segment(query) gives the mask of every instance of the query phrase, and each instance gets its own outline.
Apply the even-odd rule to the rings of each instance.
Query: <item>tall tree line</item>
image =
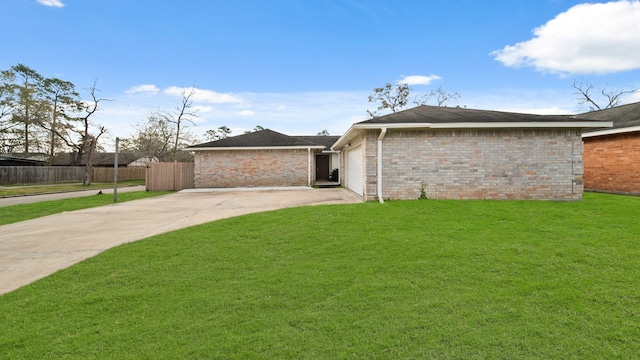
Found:
[[[100,138],[108,131],[104,126],[94,123],[91,116],[100,108],[100,102],[106,100],[97,97],[96,82],[88,89],[91,99],[82,99],[72,82],[56,78],[46,78],[35,70],[23,64],[18,64],[0,72],[0,153],[34,153],[47,154],[50,163],[57,153],[71,151],[73,155],[69,160],[69,165],[79,165],[82,158],[86,160],[85,184],[91,184],[92,163],[93,155],[98,147]]]

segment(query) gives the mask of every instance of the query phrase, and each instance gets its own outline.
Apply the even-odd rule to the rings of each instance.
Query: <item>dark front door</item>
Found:
[[[317,155],[316,158],[316,180],[328,180],[330,175],[329,170],[329,155]]]

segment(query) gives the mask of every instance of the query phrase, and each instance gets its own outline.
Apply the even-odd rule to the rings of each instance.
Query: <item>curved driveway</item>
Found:
[[[173,194],[76,211],[68,212],[12,224],[0,226],[0,294],[11,291],[95,255],[112,247],[170,231],[225,218],[251,213],[290,207],[312,205],[357,203],[363,201],[358,196],[344,189],[315,189],[303,188],[220,191],[188,190]]]

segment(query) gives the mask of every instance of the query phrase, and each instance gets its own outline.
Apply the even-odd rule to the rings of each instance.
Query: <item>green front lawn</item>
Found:
[[[115,248],[25,287],[0,297],[0,357],[11,359],[32,358],[90,358],[347,359],[636,359],[640,352],[640,198],[586,193],[582,202],[490,201],[405,201],[293,208],[232,218],[169,233]]]
[[[0,206],[0,225],[8,224],[50,215],[67,211],[71,211],[106,205],[113,203],[113,194],[101,194],[99,195],[82,197],[25,204],[6,206]],[[170,192],[157,192],[136,191],[132,192],[125,192],[116,194],[118,202],[130,201],[167,194]]]
[[[47,184],[25,185],[18,185],[0,186],[0,196],[13,196],[28,195],[48,193],[67,192],[100,189],[108,189],[113,188],[113,182],[95,182],[87,186],[80,183],[63,183]],[[145,185],[145,179],[139,180],[126,180],[118,181],[118,188],[132,186]]]

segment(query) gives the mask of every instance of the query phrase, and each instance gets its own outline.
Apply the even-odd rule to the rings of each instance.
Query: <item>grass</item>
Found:
[[[0,298],[0,357],[15,359],[46,358],[75,358],[350,359],[580,359],[637,358],[640,353],[640,221],[640,198],[586,193],[582,202],[489,201],[449,201],[421,200],[296,208],[232,218],[177,231],[117,247]]]
[[[93,183],[90,185],[86,186],[81,183],[61,183],[49,184],[27,185],[22,185],[0,186],[0,197],[7,196],[29,195],[47,193],[65,192],[98,189],[113,188],[113,182],[106,182],[102,183]],[[145,179],[139,180],[128,180],[118,181],[118,188],[123,187],[141,185],[145,185]]]
[[[50,215],[67,211],[71,211],[106,205],[113,203],[113,194],[102,194],[99,195],[41,202],[6,206],[0,206],[0,226],[8,224],[27,220]],[[133,192],[127,192],[119,193],[117,197],[119,202],[131,201],[166,194],[170,192],[157,192],[135,191]]]

